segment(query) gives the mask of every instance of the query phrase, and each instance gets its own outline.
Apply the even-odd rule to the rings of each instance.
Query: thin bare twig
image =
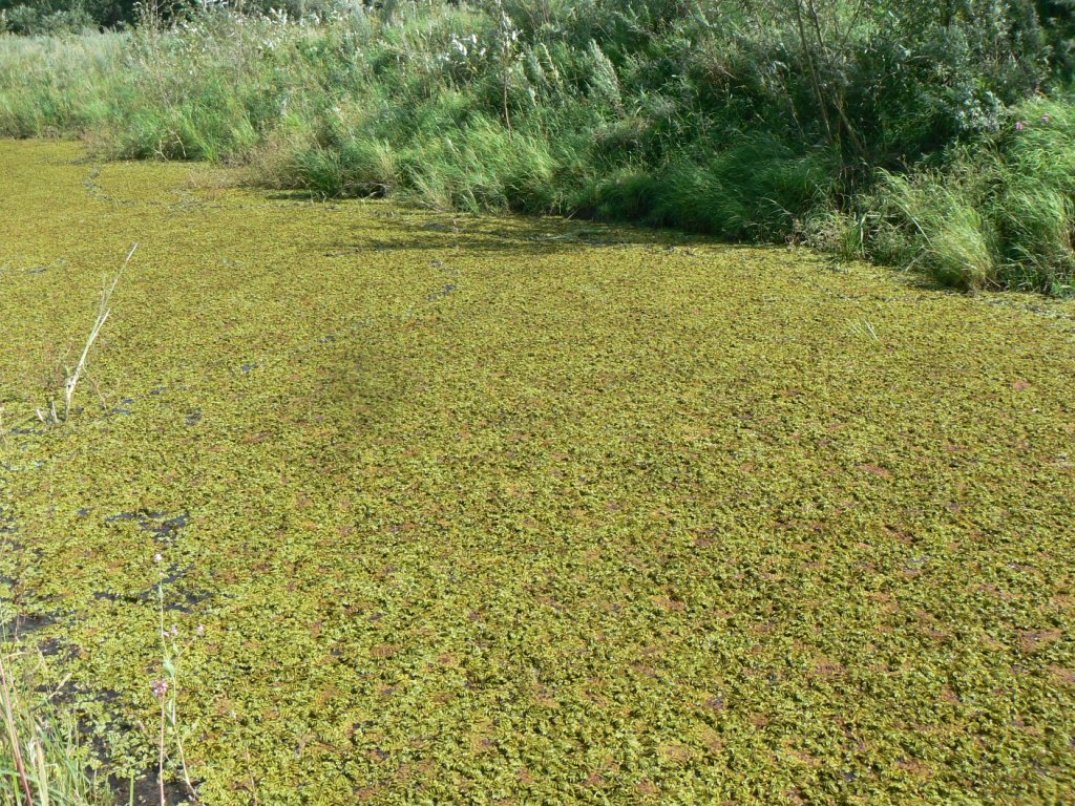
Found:
[[[100,300],[97,317],[84,346],[80,359],[73,372],[69,374],[64,384],[64,420],[66,421],[70,413],[72,400],[80,379],[84,371],[89,354],[92,347],[111,312],[110,304],[112,295],[130,261],[138,248],[138,244],[134,243],[130,249],[120,269],[113,279],[110,285],[106,283]],[[52,416],[55,420],[55,411]]]

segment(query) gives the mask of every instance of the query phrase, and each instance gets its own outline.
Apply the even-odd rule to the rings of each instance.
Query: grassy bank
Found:
[[[323,6],[321,18],[249,17],[218,10],[183,17],[168,29],[144,27],[126,35],[0,39],[0,133],[9,135],[82,134],[102,156],[210,160],[247,165],[249,182],[329,196],[395,195],[438,209],[561,213],[666,225],[736,240],[803,241],[927,272],[944,283],[965,288],[1018,288],[1065,294],[1075,278],[1073,188],[1063,169],[1075,160],[1072,103],[1060,93],[1062,29],[1043,12],[997,14],[973,4],[944,16],[920,3],[815,5],[807,0],[759,0],[740,4],[519,0],[456,6],[439,3],[389,3],[378,13],[351,6]]]

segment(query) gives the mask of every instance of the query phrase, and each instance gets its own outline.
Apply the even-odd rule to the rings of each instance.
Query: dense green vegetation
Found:
[[[1075,0],[381,0],[255,0],[241,5],[117,0],[0,0],[0,137],[80,137],[85,144],[0,142],[0,806],[113,802],[295,803],[500,802],[1071,802],[1075,797],[1075,605],[1073,543],[1075,300],[937,293],[933,287],[1075,293]],[[471,214],[555,213],[575,220]]]
[[[107,797],[104,783],[89,772],[92,755],[81,741],[72,715],[54,706],[52,699],[57,692],[37,685],[42,677],[36,673],[39,663],[31,663],[26,651],[11,651],[10,636],[6,634],[0,636],[0,806],[30,806],[35,803],[59,806],[104,806],[117,800]],[[0,597],[0,627],[5,627],[10,604]]]
[[[807,250],[724,245],[688,236],[575,221],[425,212],[379,200],[314,204],[294,194],[236,189],[234,173],[186,163],[90,163],[76,143],[0,142],[0,409],[0,615],[15,611],[24,644],[50,653],[41,688],[74,713],[121,782],[133,774],[152,804],[162,744],[168,776],[190,776],[205,804],[586,803],[1068,803],[1075,799],[1075,624],[1073,483],[1075,479],[1075,300],[942,293],[911,277],[859,262],[837,266]],[[95,316],[103,273],[111,277],[136,239],[140,246],[122,277],[68,421],[54,426],[34,416],[61,392]]]
[[[473,3],[387,2],[372,10],[360,4],[312,4],[266,15],[242,15],[219,8],[169,6],[167,21],[123,35],[0,39],[0,133],[17,136],[83,133],[101,155],[205,159],[247,164],[253,182],[334,197],[397,194],[439,209],[546,212],[660,224],[739,240],[798,241],[927,271],[944,283],[966,288],[1006,287],[1066,294],[1075,286],[1075,179],[1075,111],[1064,89],[1072,75],[1075,34],[1071,0],[847,0],[835,4],[808,0],[485,0]]]

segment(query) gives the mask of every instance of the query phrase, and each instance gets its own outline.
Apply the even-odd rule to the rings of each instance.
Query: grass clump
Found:
[[[130,43],[126,35],[93,33],[80,36],[68,35],[53,37],[21,37],[0,35],[0,61],[3,65],[0,95],[0,133],[9,137],[57,136],[102,130],[120,94],[125,59]]]
[[[35,804],[55,804],[59,806],[102,806],[111,802],[95,778],[87,772],[90,761],[87,748],[81,744],[76,724],[54,704],[49,693],[42,694],[33,682],[26,656],[11,652],[8,646],[0,645],[0,806],[31,806]]]
[[[878,219],[879,224],[872,236],[866,253],[885,262],[923,270],[947,285],[968,289],[979,288],[993,283],[996,275],[991,233],[985,228],[986,224],[967,188],[961,187],[951,171],[921,173],[911,177],[883,172],[875,193],[875,209],[868,212]]]
[[[966,289],[1010,288],[1063,295],[1075,292],[1075,105],[1064,101],[1033,100],[1016,108],[1004,130],[977,149],[959,148],[948,155],[948,164],[941,168],[916,171],[906,175],[883,172],[871,194],[858,201],[859,218],[849,224],[858,237],[844,238],[844,246],[887,263],[922,269],[946,284]]]
[[[835,184],[832,154],[822,149],[806,153],[796,153],[782,143],[762,140],[737,146],[707,158],[676,160],[656,175],[634,171],[598,184],[593,188],[592,210],[598,217],[617,220],[635,220],[733,239],[765,241],[780,240],[797,232],[810,211],[830,205]]]

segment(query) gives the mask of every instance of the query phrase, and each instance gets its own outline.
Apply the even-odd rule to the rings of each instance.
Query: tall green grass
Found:
[[[59,37],[21,37],[0,35],[0,134],[11,137],[58,136],[95,130],[105,123],[117,102],[129,39],[122,34],[88,34],[81,36],[67,35]]]
[[[102,786],[87,773],[88,754],[86,746],[80,745],[76,725],[55,707],[47,695],[38,693],[26,659],[9,654],[5,657],[0,648],[0,806],[31,806],[35,804],[51,804],[55,806],[102,806],[113,801]]]
[[[858,251],[878,261],[922,270],[946,284],[966,289],[1001,288],[1032,290],[1061,295],[1075,293],[1075,102],[1035,99],[1014,108],[1003,131],[976,147],[952,149],[943,168],[916,171],[905,175],[881,172],[873,191],[856,200],[858,219],[846,220],[841,247],[846,251]]]
[[[803,239],[928,273],[944,283],[965,288],[1005,287],[1067,293],[1075,276],[1071,258],[1071,100],[1024,99],[1047,80],[1045,50],[1032,48],[1024,21],[970,17],[941,26],[926,7],[904,0],[888,18],[868,4],[866,14],[850,14],[851,4],[822,5],[809,37],[794,25],[793,0],[682,4],[667,0],[494,0],[458,5],[425,0],[387,3],[381,11],[324,4],[322,17],[246,16],[217,8],[190,14],[166,29],[147,25],[125,34],[35,38],[0,37],[0,136],[82,135],[100,157],[209,160],[245,165],[252,183],[328,196],[395,196],[433,208],[584,215],[676,227],[738,240]]]

